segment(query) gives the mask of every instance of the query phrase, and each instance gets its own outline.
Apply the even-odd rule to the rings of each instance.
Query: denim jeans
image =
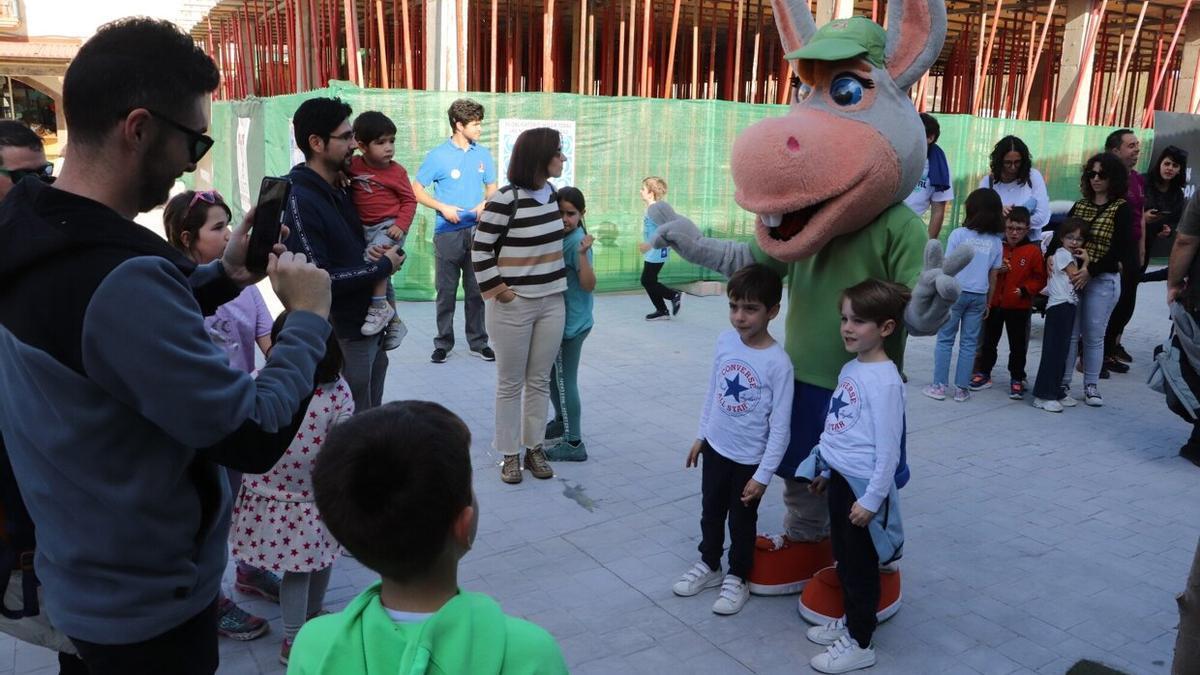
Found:
[[[1106,273],[1095,276],[1078,294],[1079,298],[1071,341],[1062,382],[1064,387],[1069,387],[1073,377],[1079,342],[1082,337],[1083,354],[1084,386],[1098,384],[1104,353],[1104,341],[1109,318],[1120,296],[1121,291],[1119,274]]]
[[[938,333],[935,351],[933,384],[948,384],[949,365],[956,335],[958,336],[959,350],[953,385],[964,388],[969,386],[986,303],[986,294],[963,291],[950,310],[950,317]]]

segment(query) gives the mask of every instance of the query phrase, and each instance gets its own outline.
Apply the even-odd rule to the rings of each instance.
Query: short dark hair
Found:
[[[990,174],[994,182],[999,182],[1002,177],[1004,157],[1008,152],[1017,151],[1020,155],[1021,161],[1016,180],[1017,184],[1031,185],[1030,175],[1032,168],[1032,158],[1028,147],[1020,138],[1013,135],[1009,135],[1002,138],[994,147],[990,155]]]
[[[965,216],[964,227],[983,234],[998,234],[1004,232],[1005,224],[1002,201],[998,193],[990,188],[978,188],[969,194],[964,204]]]
[[[1005,220],[1021,223],[1028,225],[1031,223],[1031,215],[1027,207],[1023,206],[1012,206],[1009,211]]]
[[[12,120],[1,120],[0,125],[0,148],[11,147],[25,148],[39,152],[44,151],[44,145],[42,139],[29,127],[23,123]]]
[[[193,39],[170,22],[143,17],[122,19],[106,24],[81,46],[67,69],[63,85],[63,108],[72,143],[94,145],[100,143],[116,123],[132,110],[145,107],[173,117],[185,112],[195,98],[212,92],[219,86],[220,74],[212,59],[204,53]]]
[[[582,214],[586,209],[586,201],[584,195],[578,188],[571,186],[567,186],[557,190],[559,202],[566,201],[573,205]]]
[[[753,263],[738,270],[730,277],[727,283],[727,295],[730,299],[757,302],[761,302],[767,309],[779,305],[782,297],[782,279],[777,273],[764,265],[757,263]]]
[[[1159,155],[1147,171],[1148,182],[1156,183],[1164,181],[1161,174],[1161,166],[1164,160],[1169,158],[1180,166],[1180,170],[1173,179],[1169,182],[1168,187],[1182,190],[1186,185],[1186,180],[1188,152],[1174,145],[1168,145]]]
[[[1123,162],[1110,152],[1098,153],[1089,158],[1082,168],[1080,182],[1080,187],[1082,195],[1089,200],[1095,199],[1095,193],[1087,176],[1093,164],[1100,163],[1102,172],[1107,176],[1108,184],[1108,190],[1107,195],[1110,200],[1121,199],[1125,198],[1128,190],[1129,174],[1128,169]]]
[[[1119,148],[1123,143],[1123,137],[1128,134],[1132,134],[1136,135],[1133,130],[1127,128],[1123,128],[1111,132],[1106,138],[1104,147],[1107,152],[1111,152]]]
[[[1090,234],[1090,224],[1086,221],[1078,217],[1071,216],[1064,219],[1057,227],[1054,231],[1050,242],[1047,247],[1045,255],[1047,263],[1056,251],[1063,246],[1063,237],[1073,232],[1079,232],[1086,242],[1086,240]]]
[[[935,144],[940,137],[940,124],[932,115],[922,112],[920,116],[922,122],[925,130],[926,137],[932,136]]]
[[[855,315],[881,326],[885,321],[892,320],[900,327],[902,323],[904,311],[911,296],[910,290],[905,286],[892,282],[869,278],[842,291],[839,300],[839,308],[844,301],[848,299]]]
[[[469,429],[457,415],[437,403],[413,400],[392,402],[360,413],[331,430],[313,468],[313,485],[319,514],[332,536],[364,565],[391,580],[405,581],[425,575],[446,548],[452,525],[463,509],[473,503]]]
[[[456,122],[465,125],[470,122],[483,120],[485,110],[483,105],[471,99],[456,99],[450,106],[447,112],[449,124],[452,132],[457,131]]]
[[[557,130],[547,127],[538,127],[525,130],[519,134],[511,151],[507,173],[508,181],[516,187],[533,188],[538,181],[547,179],[547,169],[550,162],[561,149],[561,136]]]
[[[344,364],[344,356],[335,333],[331,332],[327,339],[325,353],[321,360],[317,365],[314,376],[314,386],[336,382],[341,374]],[[273,323],[270,334],[271,344],[275,343],[285,325],[287,318],[290,314],[290,310],[285,310],[278,315]]]
[[[295,140],[306,160],[311,158],[313,150],[309,142],[311,136],[316,135],[327,140],[336,128],[351,116],[353,109],[339,98],[316,97],[305,100],[294,113],[292,121],[294,129]]]
[[[356,141],[364,144],[368,144],[384,136],[395,135],[397,130],[395,124],[384,113],[377,111],[366,111],[357,116],[353,123],[353,129]]]
[[[212,191],[206,193],[207,199],[199,199],[193,204],[197,191],[187,190],[172,197],[166,205],[163,212],[164,230],[169,243],[181,252],[188,253],[190,249],[182,240],[182,236],[185,232],[190,234],[194,242],[208,218],[208,213],[211,208],[220,208],[224,210],[227,218],[232,219],[231,210],[219,193]]]

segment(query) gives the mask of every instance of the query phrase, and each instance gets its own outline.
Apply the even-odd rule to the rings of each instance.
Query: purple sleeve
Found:
[[[255,336],[256,338],[270,335],[273,324],[273,319],[261,293],[256,287],[249,287],[252,292],[256,313],[256,323]]]

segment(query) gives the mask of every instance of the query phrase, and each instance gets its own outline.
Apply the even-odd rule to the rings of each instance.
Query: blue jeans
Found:
[[[969,386],[986,303],[986,294],[963,291],[950,310],[950,317],[938,333],[935,351],[933,384],[948,384],[949,365],[956,335],[959,335],[959,350],[955,373],[954,386],[965,388]]]
[[[1104,340],[1109,319],[1121,294],[1120,277],[1115,272],[1096,275],[1078,294],[1079,301],[1062,383],[1068,389],[1073,378],[1075,362],[1081,337],[1083,345],[1082,360],[1084,375],[1083,379],[1084,385],[1097,385],[1104,355]]]

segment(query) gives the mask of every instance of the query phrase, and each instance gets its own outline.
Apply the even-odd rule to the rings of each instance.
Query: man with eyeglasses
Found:
[[[0,199],[4,198],[14,186],[26,177],[30,177],[47,182],[53,182],[53,165],[47,160],[41,138],[23,123],[11,120],[0,121]]]
[[[367,251],[375,260],[367,262],[362,257],[367,245],[362,224],[350,195],[342,186],[343,177],[349,175],[349,166],[356,147],[350,117],[353,109],[338,98],[317,98],[305,100],[294,113],[292,120],[296,142],[305,157],[305,162],[294,167],[288,175],[293,190],[284,217],[291,232],[287,242],[289,250],[302,252],[316,264],[328,271],[332,280],[333,302],[330,317],[344,357],[343,374],[351,388],[356,411],[361,412],[381,404],[388,362],[383,343],[385,332],[370,336],[362,335],[361,328],[370,307],[376,281],[390,277],[404,262],[404,254],[392,247],[372,247]]]
[[[219,84],[219,71],[189,36],[168,22],[136,17],[105,25],[77,51],[63,83],[64,110],[71,137],[63,173],[52,186],[29,178],[17,183],[0,205],[0,423],[12,472],[37,531],[35,566],[43,587],[44,609],[75,646],[92,675],[126,673],[212,674],[218,669],[217,600],[226,563],[231,496],[221,466],[256,474],[271,469],[300,425],[329,329],[329,275],[279,246],[267,265],[274,288],[291,314],[257,379],[228,365],[227,354],[206,334],[203,317],[262,277],[245,268],[249,218],[236,227],[221,260],[198,266],[131,218],[164,202],[178,176],[193,169],[213,143],[205,133],[209,97]]]

